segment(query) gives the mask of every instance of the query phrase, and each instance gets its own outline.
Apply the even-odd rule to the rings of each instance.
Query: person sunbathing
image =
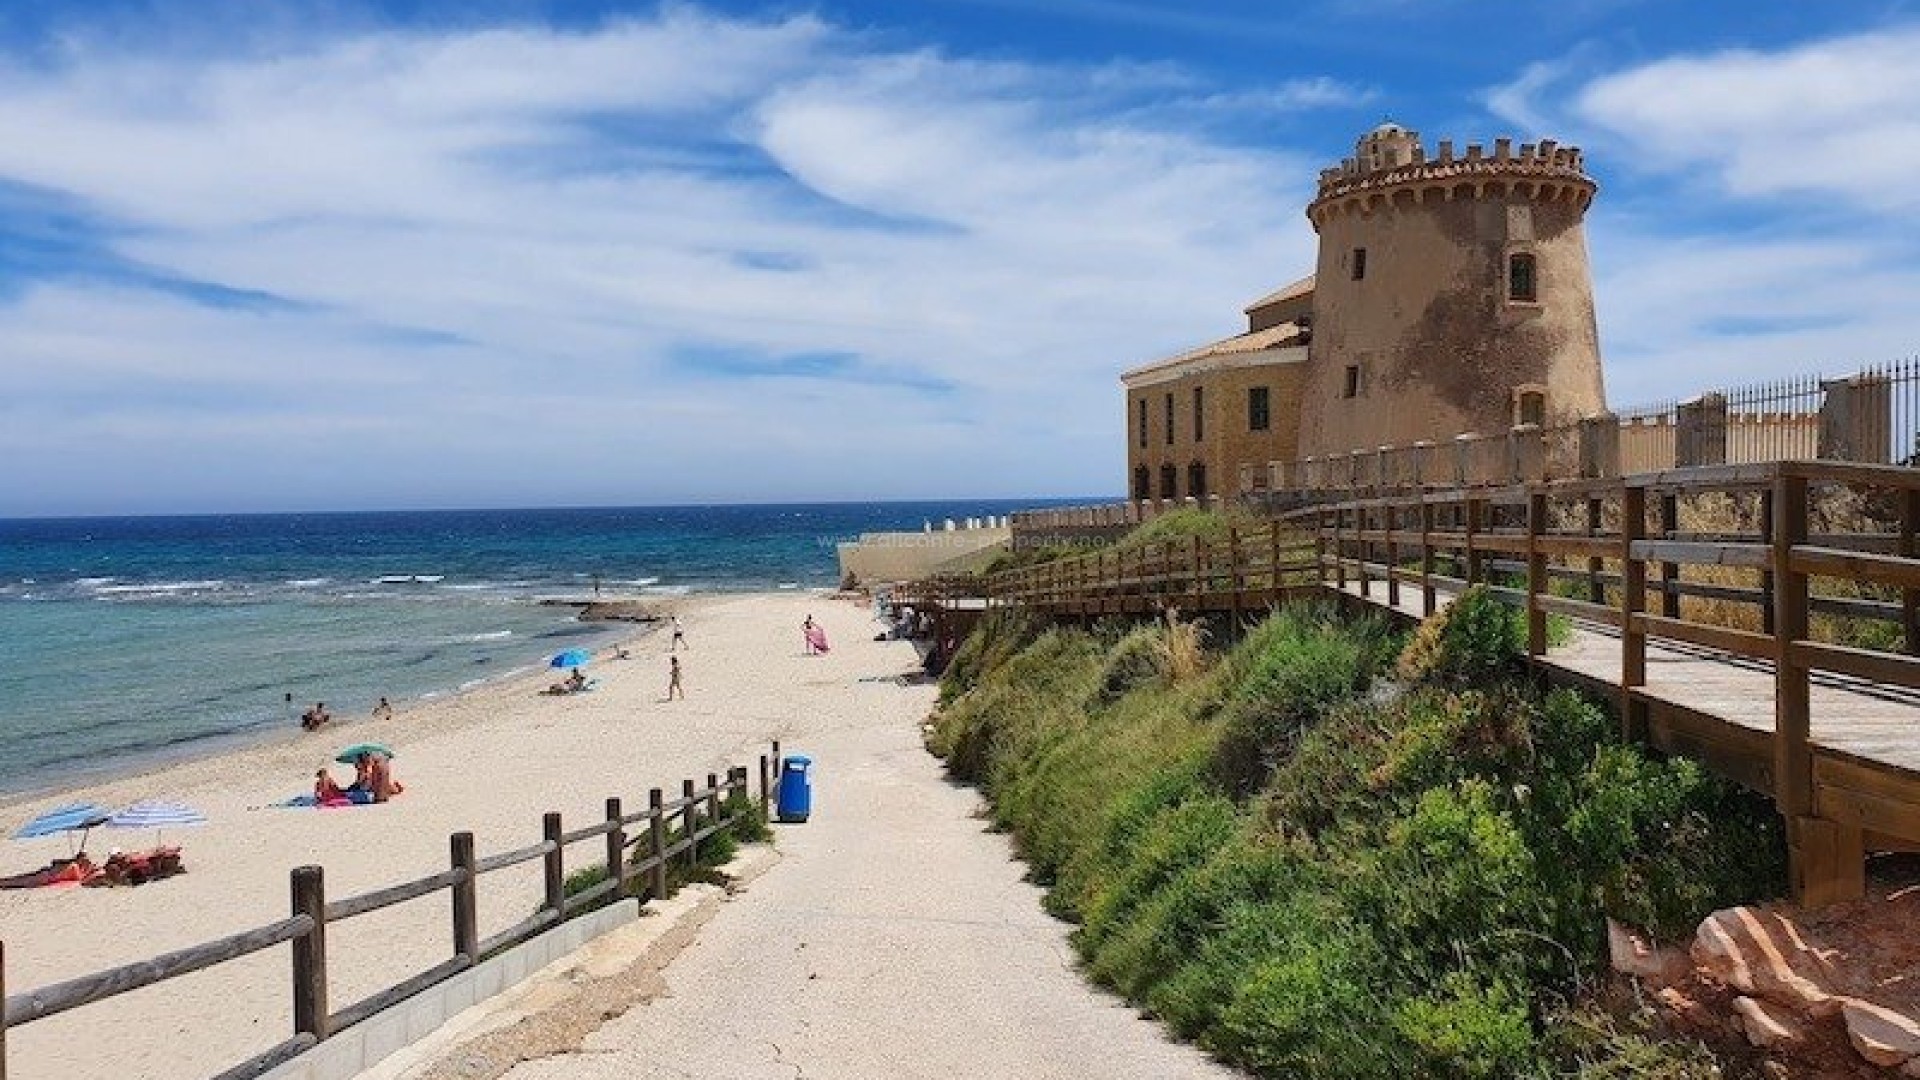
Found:
[[[23,874],[0,878],[0,889],[20,889],[81,882],[97,871],[84,851],[75,854],[71,859],[55,859],[48,866]]]
[[[324,805],[335,804],[348,799],[346,791],[338,786],[328,769],[323,767],[315,772],[314,798],[317,804]]]

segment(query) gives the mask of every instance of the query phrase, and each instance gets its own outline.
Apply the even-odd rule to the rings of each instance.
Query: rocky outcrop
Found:
[[[1647,984],[1668,1015],[1684,1027],[1738,1037],[1764,1051],[1791,1075],[1810,1066],[1822,1076],[1836,1069],[1849,1074],[1866,1064],[1920,1079],[1920,947],[1911,929],[1920,904],[1920,890],[1905,890],[1810,914],[1790,908],[1737,907],[1718,911],[1703,920],[1686,950],[1658,947],[1640,933],[1608,921],[1609,958],[1615,970]]]

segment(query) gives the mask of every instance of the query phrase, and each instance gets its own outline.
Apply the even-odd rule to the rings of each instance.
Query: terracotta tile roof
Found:
[[[1164,359],[1123,372],[1122,381],[1214,357],[1251,353],[1275,348],[1304,344],[1302,328],[1289,321],[1263,330],[1245,333],[1210,343]]]
[[[1315,285],[1315,275],[1308,275],[1252,302],[1243,311],[1247,313],[1281,302],[1298,298],[1313,293]]]

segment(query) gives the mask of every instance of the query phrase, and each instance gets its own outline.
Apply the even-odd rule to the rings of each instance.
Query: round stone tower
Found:
[[[1604,395],[1583,217],[1597,189],[1576,149],[1545,141],[1513,148],[1509,139],[1497,139],[1490,154],[1473,144],[1460,156],[1446,140],[1428,157],[1417,133],[1388,122],[1359,139],[1355,156],[1323,172],[1308,215],[1319,235],[1311,343],[1301,410],[1300,455],[1307,456],[1426,440],[1445,442],[1462,433],[1498,434],[1519,423],[1563,424],[1604,410]]]

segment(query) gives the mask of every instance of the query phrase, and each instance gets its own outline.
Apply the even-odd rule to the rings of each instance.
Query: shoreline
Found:
[[[53,767],[54,775],[30,787],[0,788],[0,816],[21,805],[69,797],[88,789],[142,779],[202,759],[219,759],[256,750],[295,745],[325,732],[347,731],[377,722],[375,717],[357,712],[334,719],[322,732],[309,732],[280,720],[201,737],[115,754],[113,760],[92,767],[78,761]],[[615,635],[594,650],[596,662],[617,647],[631,647],[651,636],[674,614],[687,614],[710,602],[726,597],[759,593],[691,593],[677,596],[661,608],[668,613],[650,620],[615,617],[580,621],[603,628],[598,632]],[[417,695],[392,701],[395,716],[489,691],[521,679],[538,681],[548,669],[537,665],[512,668],[445,689],[431,689]],[[541,600],[539,605],[584,607],[589,601]],[[639,601],[612,601],[623,606]]]

